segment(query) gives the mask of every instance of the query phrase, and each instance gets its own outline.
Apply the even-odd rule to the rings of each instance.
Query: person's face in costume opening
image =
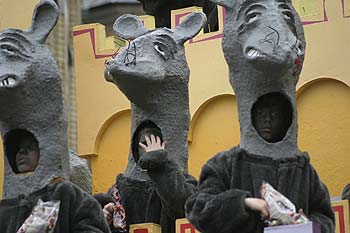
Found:
[[[20,140],[19,145],[19,149],[16,155],[16,165],[19,173],[33,172],[36,168],[38,164],[39,158],[39,151],[38,144],[34,139],[28,138],[25,137]]]
[[[256,102],[253,107],[252,112],[252,121],[255,128],[258,133],[262,138],[268,142],[273,143],[280,141],[283,139],[291,123],[292,115],[290,104],[286,99],[280,96],[274,96],[272,95],[263,97]]]

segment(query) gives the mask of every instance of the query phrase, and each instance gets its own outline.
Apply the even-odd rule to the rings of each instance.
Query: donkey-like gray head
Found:
[[[225,57],[230,69],[230,81],[237,97],[241,130],[241,146],[251,152],[274,157],[287,156],[297,151],[297,132],[295,96],[295,88],[303,65],[305,48],[305,40],[301,21],[290,0],[211,0],[225,7],[227,13],[222,44]],[[264,108],[264,104],[276,106],[282,106],[285,101],[290,103],[291,108],[280,114],[289,121],[283,122],[285,130],[281,130],[280,136],[273,140],[266,140],[256,127],[264,124],[259,124],[253,115],[261,112],[259,108]],[[265,132],[271,131],[270,126],[264,126]],[[274,99],[283,99],[283,101],[271,101]]]
[[[290,67],[294,76],[298,76],[304,59],[305,43],[304,35],[302,25],[300,19],[292,5],[291,0],[212,0],[226,8],[227,14],[223,43],[224,50],[226,59],[230,65],[235,66],[248,63],[253,67],[265,73],[283,72]]]
[[[130,41],[128,46],[121,51],[117,56],[108,63],[105,72],[105,80],[115,83],[126,96],[134,103],[145,100],[142,94],[147,88],[153,85],[159,85],[163,82],[173,82],[188,83],[189,75],[189,69],[185,57],[183,44],[198,33],[204,25],[206,18],[203,13],[193,13],[174,29],[161,28],[154,30],[149,30],[144,27],[142,22],[137,16],[129,15],[124,15],[117,19],[114,25],[114,30],[117,36]]]
[[[61,79],[57,65],[45,43],[49,34],[56,24],[59,16],[59,10],[54,0],[41,0],[35,8],[32,24],[28,30],[8,29],[0,32],[0,125],[1,135],[4,143],[5,165],[5,180],[3,198],[13,197],[21,193],[29,193],[42,187],[56,177],[65,177],[65,172],[68,167],[67,130],[67,125],[64,114],[61,84]],[[23,135],[32,135],[38,143],[40,156],[38,165],[33,173],[25,175],[19,174],[16,165],[16,154],[19,148],[19,138]]]

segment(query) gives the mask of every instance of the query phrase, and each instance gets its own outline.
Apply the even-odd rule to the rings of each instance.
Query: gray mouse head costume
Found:
[[[106,80],[115,83],[131,102],[141,106],[142,105],[149,107],[149,105],[159,102],[164,83],[183,83],[188,85],[189,77],[189,70],[184,52],[184,43],[195,36],[201,29],[205,22],[205,15],[202,13],[193,13],[174,29],[162,28],[158,28],[154,30],[149,30],[144,27],[142,21],[136,16],[127,14],[120,17],[114,23],[114,31],[116,35],[130,42],[115,58],[108,62],[105,71]],[[156,99],[154,95],[160,95]]]
[[[67,124],[64,113],[61,85],[61,79],[57,65],[48,48],[45,44],[47,37],[56,24],[59,16],[59,10],[54,0],[41,0],[35,8],[31,27],[27,30],[9,29],[0,32],[0,130],[4,145],[5,165],[5,173],[3,199],[11,198],[23,193],[30,193],[43,187],[57,177],[65,178],[69,163],[67,140]],[[23,137],[35,142],[39,157],[38,164],[33,172],[24,175],[19,172],[16,156],[21,148],[19,144]]]
[[[163,28],[158,28],[154,30],[149,30],[144,27],[142,22],[137,16],[129,15],[124,15],[118,18],[114,25],[114,30],[116,35],[124,39],[129,41],[129,44],[111,60],[106,64],[105,75],[106,80],[114,83],[132,103],[132,124],[131,135],[134,135],[135,130],[144,120],[149,120],[155,123],[162,131],[164,139],[167,143],[167,149],[169,153],[179,164],[186,171],[188,158],[187,137],[190,117],[189,108],[188,88],[189,76],[190,71],[186,60],[184,48],[184,43],[195,36],[202,28],[206,20],[204,13],[193,13],[186,18],[182,23],[173,29]],[[136,164],[130,152],[128,166],[124,174],[135,177],[139,175],[132,175],[137,168]]]
[[[225,23],[224,36],[222,43],[224,54],[230,70],[230,82],[235,92],[237,98],[240,124],[241,128],[241,147],[251,153],[272,157],[284,157],[297,152],[297,119],[295,91],[304,60],[305,40],[301,21],[290,0],[212,0],[216,3],[225,7],[227,14]],[[279,124],[278,129],[272,123]]]

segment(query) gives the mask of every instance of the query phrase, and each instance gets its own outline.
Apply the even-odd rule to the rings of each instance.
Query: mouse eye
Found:
[[[287,22],[294,23],[294,17],[291,11],[287,10],[283,10],[282,13],[284,17]]]
[[[251,11],[249,12],[248,12],[245,18],[245,21],[248,23],[252,23],[256,21],[259,17],[260,16],[260,12],[255,11]]]
[[[168,47],[164,44],[159,42],[154,42],[154,48],[163,58],[167,60],[168,59],[170,55],[170,51]]]
[[[26,51],[22,49],[22,50],[11,44],[7,43],[2,43],[4,44],[0,44],[0,51],[9,56],[17,56],[27,58],[31,57],[30,56],[26,54]]]
[[[4,52],[8,53],[10,55],[16,55],[14,54],[19,53],[19,50],[13,46],[12,46],[8,44],[2,44],[1,46],[0,44],[0,49]]]

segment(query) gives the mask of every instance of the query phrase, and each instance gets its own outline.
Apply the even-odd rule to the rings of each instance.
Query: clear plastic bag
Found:
[[[297,213],[294,204],[288,199],[280,193],[273,188],[270,184],[264,181],[261,187],[261,194],[262,198],[266,201],[269,207],[269,211],[270,215],[268,222],[268,226],[279,225],[295,224],[304,223],[308,223],[309,221],[304,215]]]
[[[52,201],[44,202],[40,199],[39,199],[31,214],[25,221],[22,226],[21,226],[17,232],[18,233],[52,233],[55,227],[57,221],[59,210],[60,205],[60,201]]]

